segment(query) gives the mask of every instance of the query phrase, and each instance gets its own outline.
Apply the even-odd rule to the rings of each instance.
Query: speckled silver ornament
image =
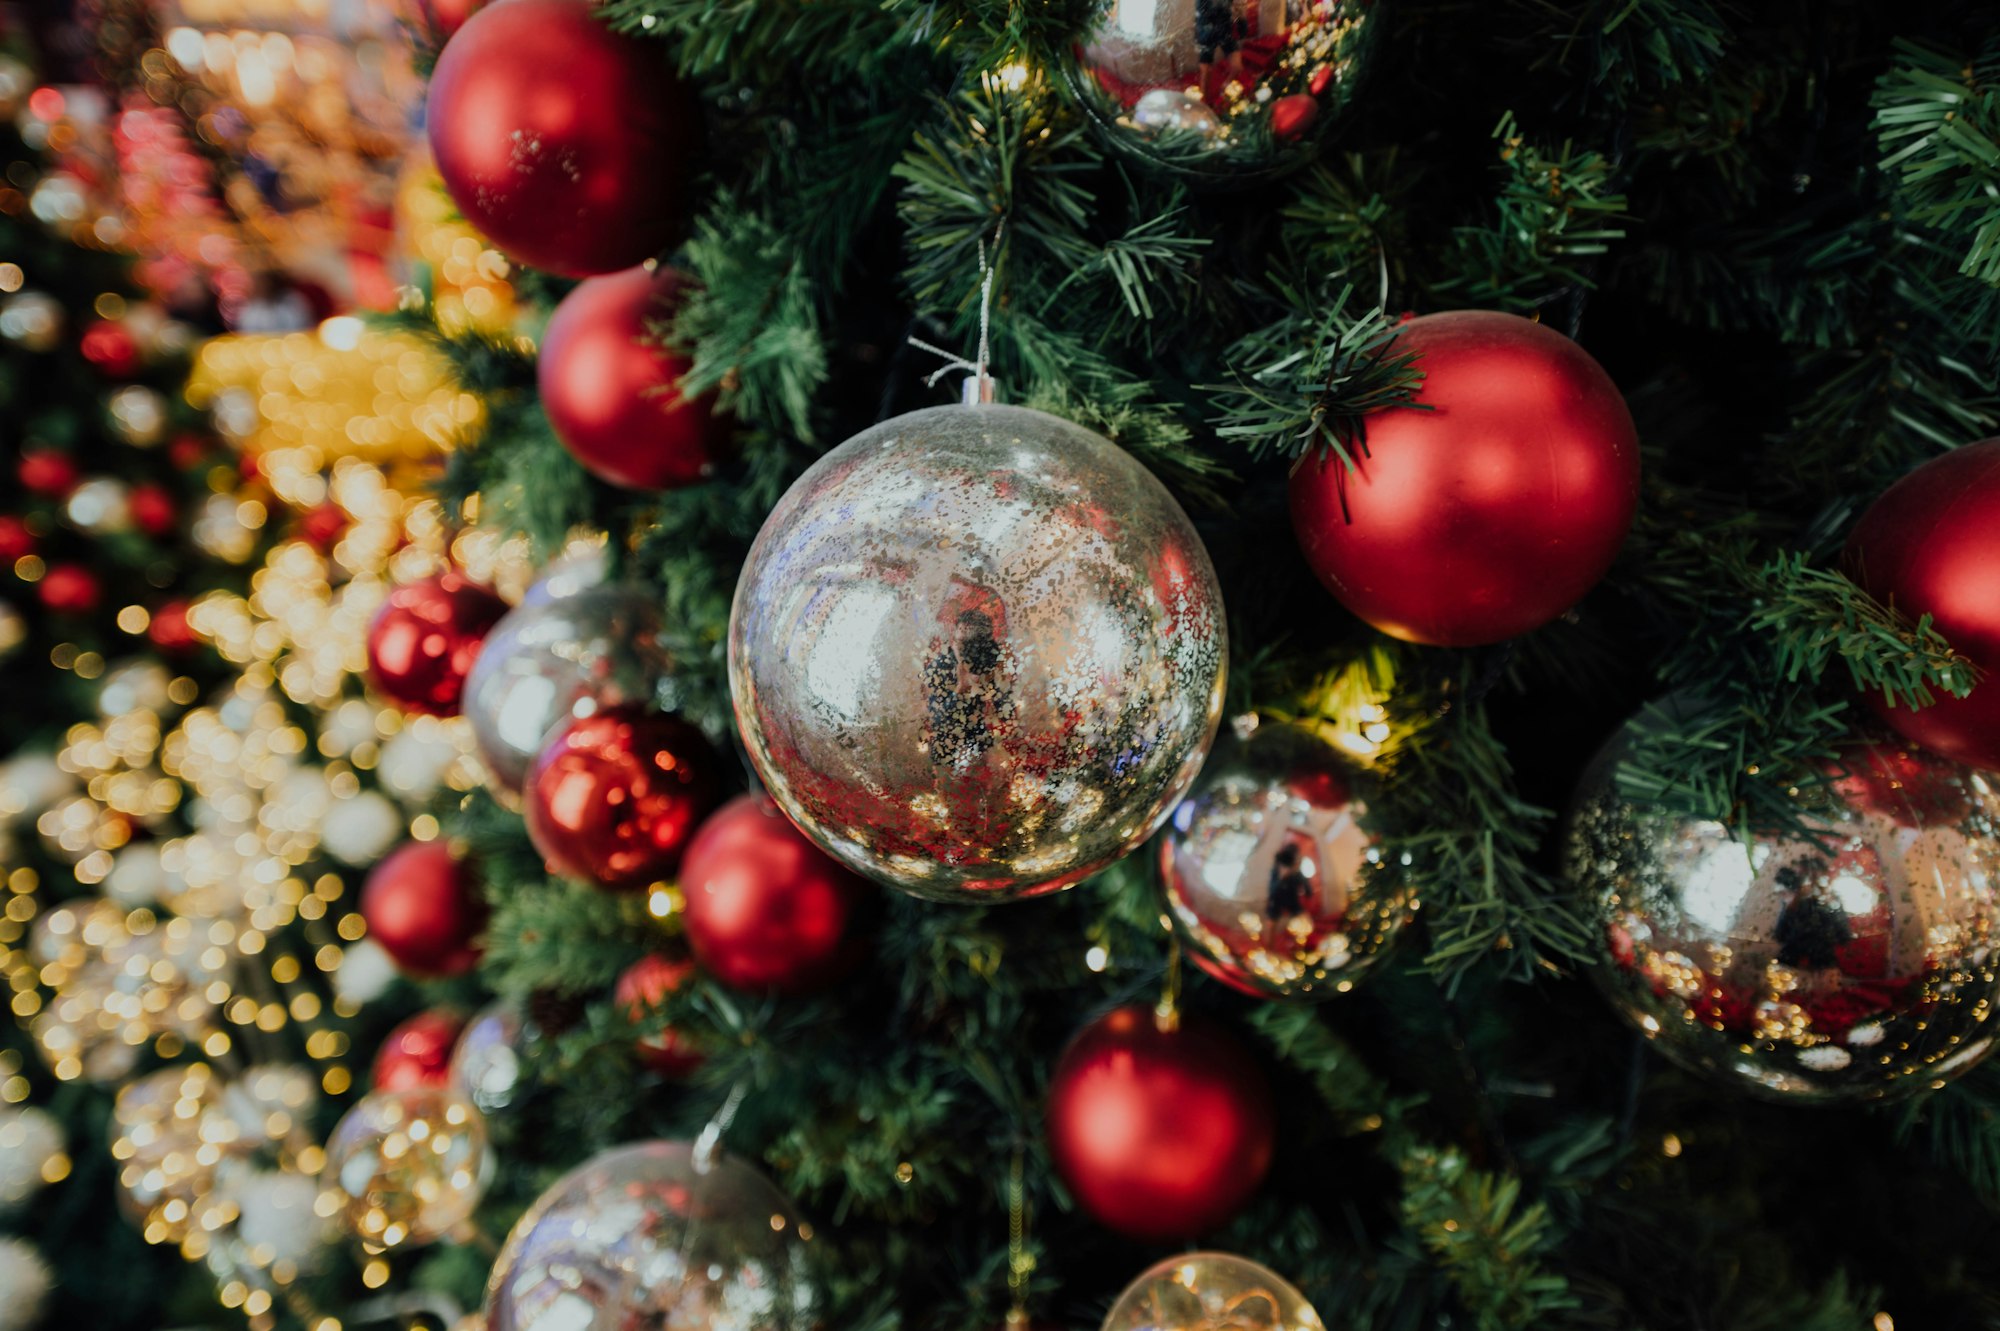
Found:
[[[486,1303],[487,1331],[624,1331],[639,1326],[664,1331],[807,1331],[816,1324],[817,1295],[805,1262],[811,1229],[796,1216],[789,1201],[752,1166],[720,1152],[704,1158],[691,1143],[656,1141],[618,1147],[595,1158],[555,1182],[516,1223],[492,1268]]]
[[[1066,888],[1129,852],[1151,834],[1196,776],[1217,727],[1227,654],[1221,594],[1201,539],[1167,490],[1129,455],[1090,430],[1033,410],[989,404],[924,409],[870,428],[825,456],[797,481],[767,519],[740,576],[730,624],[729,672],[738,723],[757,772],[787,815],[838,860],[884,884],[933,899],[1002,901]]]
[[[1231,736],[1218,744],[1191,793],[1174,811],[1159,843],[1161,878],[1170,915],[1200,968],[1236,988],[1260,997],[1323,998],[1350,988],[1387,951],[1412,914],[1415,897],[1396,866],[1384,863],[1377,836],[1366,823],[1365,776],[1328,743],[1300,727],[1266,723],[1242,740]]]
[[[1856,748],[1822,794],[1800,793],[1809,836],[1754,834],[1746,844],[1722,824],[1623,799],[1613,780],[1623,738],[1602,753],[1582,783],[1565,845],[1568,875],[1598,911],[1609,955],[1595,973],[1615,1006],[1669,1056],[1686,1066],[1765,1095],[1796,1101],[1857,1101],[1909,1094],[1966,1071],[1991,1051],[2000,971],[1995,949],[2000,922],[2000,799],[1992,777],[1910,748]]]

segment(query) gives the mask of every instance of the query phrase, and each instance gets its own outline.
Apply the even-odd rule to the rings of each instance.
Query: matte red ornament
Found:
[[[614,32],[594,16],[591,0],[504,0],[475,13],[446,44],[431,79],[427,108],[429,142],[446,189],[470,223],[513,260],[570,277],[611,273],[641,263],[674,243],[680,236],[701,136],[700,109],[691,91],[672,74],[662,46]]]
[[[38,598],[46,608],[55,613],[76,615],[87,614],[99,605],[102,595],[102,586],[98,576],[88,568],[77,564],[57,564],[49,567],[37,586]]]
[[[670,317],[686,281],[680,274],[664,266],[651,274],[641,268],[585,281],[564,298],[546,328],[537,365],[540,398],[557,435],[581,464],[605,481],[632,489],[662,489],[688,485],[710,474],[726,440],[726,431],[713,415],[708,398],[684,399],[676,385],[691,361],[648,341],[648,323]]]
[[[396,587],[374,619],[367,640],[371,682],[378,693],[405,711],[449,716],[457,714],[464,683],[487,633],[509,607],[496,593],[452,570],[433,577]]]
[[[145,483],[132,488],[128,500],[129,510],[136,525],[145,533],[156,538],[168,536],[177,529],[179,516],[178,506],[172,494],[159,484]]]
[[[487,908],[466,865],[442,842],[407,842],[374,866],[365,883],[359,906],[369,934],[403,971],[422,976],[450,976],[473,968],[482,952],[475,941],[487,920]]]
[[[577,719],[546,745],[524,785],[523,798],[528,835],[552,872],[616,890],[639,889],[673,875],[699,823],[717,806],[723,793],[722,760],[699,729],[680,719],[627,705]]]
[[[32,493],[51,498],[63,498],[77,487],[81,478],[78,468],[68,455],[55,449],[41,448],[24,451],[18,460],[17,477],[23,488]]]
[[[633,1021],[640,1021],[669,994],[678,989],[695,973],[695,966],[690,962],[673,960],[658,954],[648,954],[631,965],[617,979],[613,998]],[[699,1069],[703,1057],[686,1038],[670,1028],[658,1035],[643,1038],[635,1043],[641,1059],[665,1076],[684,1077]]]
[[[1051,1080],[1046,1122],[1054,1166],[1084,1209],[1103,1225],[1133,1237],[1153,1241],[1182,1239],[1213,1229],[1233,1217],[1260,1185],[1273,1158],[1274,1124],[1267,1081],[1260,1067],[1221,1026],[1185,1018],[1177,1028],[1165,1027],[1153,1009],[1135,1005],[1119,1008],[1082,1029],[1061,1057]]]
[[[148,640],[157,648],[166,653],[177,655],[191,651],[201,641],[188,621],[189,605],[187,601],[176,599],[162,604],[151,612],[147,627]]]
[[[1890,705],[1877,693],[1868,698],[1887,723],[1904,736],[1940,754],[1974,767],[2000,771],[2000,627],[2000,438],[1961,447],[1928,462],[1888,489],[1863,515],[1846,545],[1846,569],[1866,590],[1913,620],[1928,614],[1952,647],[1987,672],[1963,700],[1933,689],[1937,701],[1919,710]]]
[[[140,358],[138,345],[131,332],[120,323],[108,320],[98,320],[86,329],[79,340],[79,349],[84,358],[110,378],[127,378],[139,368]]]
[[[5,515],[0,517],[0,563],[10,564],[35,552],[37,545],[36,539],[26,522],[19,517]]]
[[[725,805],[704,823],[683,860],[679,883],[686,902],[683,918],[687,940],[700,967],[722,982],[738,989],[799,994],[838,980],[860,957],[856,915],[873,897],[873,888],[811,844],[765,796],[743,795]]]
[[[1418,643],[1462,647],[1496,642],[1528,632],[1563,613],[1603,577],[1621,545],[1636,510],[1640,473],[1637,435],[1628,408],[1607,373],[1573,341],[1544,326],[1504,312],[1464,311],[1423,316],[1407,323],[1393,349],[1417,353],[1415,368],[1425,375],[1414,406],[1390,408],[1365,417],[1366,441],[1351,470],[1330,452],[1308,455],[1295,466],[1289,486],[1292,523],[1305,558],[1324,584],[1354,614],[1391,636]]]
[[[463,1015],[448,1009],[434,1009],[413,1016],[392,1029],[377,1053],[372,1073],[372,1087],[377,1090],[397,1091],[426,1088],[443,1088],[450,1084],[450,1066],[455,1043],[466,1022]]]

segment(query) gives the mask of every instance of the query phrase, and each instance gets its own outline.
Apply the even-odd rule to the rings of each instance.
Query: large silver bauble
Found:
[[[767,519],[740,575],[730,624],[729,675],[739,725],[758,774],[791,819],[841,862],[887,885],[933,899],[1002,901],[1066,888],[1129,852],[1151,834],[1196,776],[1217,727],[1226,663],[1225,618],[1212,566],[1195,529],[1162,484],[1101,435],[1040,412],[992,404],[923,409],[868,429],[825,456],[794,484]]]
[[[464,689],[462,705],[492,794],[511,807],[518,806],[519,792],[529,770],[551,736],[574,718],[626,703],[653,704],[668,672],[669,660],[658,639],[660,617],[656,599],[638,587],[623,584],[583,588],[563,597],[517,606],[494,626],[479,652]]]
[[[1192,791],[1171,816],[1160,842],[1161,876],[1170,915],[1200,968],[1235,988],[1262,997],[1324,998],[1350,988],[1389,948],[1412,914],[1415,896],[1396,866],[1385,864],[1359,788],[1366,778],[1331,745],[1302,728],[1265,724],[1245,739],[1229,738],[1218,744]]]
[[[618,1147],[580,1166],[550,1187],[516,1223],[492,1269],[486,1301],[487,1331],[625,1331],[632,1327],[686,1328],[704,1331],[805,1331],[814,1325],[818,1300],[805,1263],[811,1228],[799,1220],[787,1199],[753,1167],[720,1152],[703,1165],[691,1143],[656,1141]]]
[[[1315,140],[1353,96],[1380,21],[1374,0],[1109,0],[1089,37],[1077,46],[1073,83],[1078,98],[1115,146],[1151,163],[1197,179],[1244,181],[1310,160]]]
[[[1681,1064],[1771,1097],[1803,1102],[1869,1100],[1911,1093],[1969,1069],[1993,1047],[1993,1009],[2000,996],[2000,800],[1993,778],[1919,751],[1886,746],[1855,749],[1822,797],[1801,807],[1813,836],[1753,835],[1746,844],[1718,821],[1687,817],[1622,798],[1614,782],[1622,736],[1601,753],[1582,784],[1567,838],[1566,872],[1598,910],[1609,955],[1596,974],[1616,1008]]]

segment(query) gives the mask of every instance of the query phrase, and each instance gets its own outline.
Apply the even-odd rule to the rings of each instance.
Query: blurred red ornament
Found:
[[[484,7],[485,0],[411,0],[412,20],[433,45],[443,42],[457,32],[472,14]]]
[[[1046,1126],[1054,1165],[1084,1210],[1106,1226],[1133,1237],[1157,1241],[1188,1238],[1219,1226],[1234,1215],[1262,1182],[1273,1156],[1274,1123],[1267,1082],[1258,1064],[1218,1025],[1185,1019],[1178,1028],[1166,1028],[1152,1009],[1137,1005],[1118,1008],[1082,1029],[1061,1057],[1051,1082]]]
[[[1300,93],[1279,98],[1271,104],[1271,126],[1275,137],[1283,142],[1294,141],[1304,134],[1317,119],[1320,109],[1316,96]]]
[[[66,497],[80,482],[80,471],[67,454],[54,449],[38,448],[24,451],[18,460],[17,477],[23,488],[34,494],[55,498]]]
[[[448,716],[457,714],[464,683],[487,632],[509,608],[496,593],[452,570],[436,576],[395,588],[375,618],[368,634],[369,678],[378,693],[406,711]]]
[[[248,451],[238,454],[237,471],[242,481],[247,484],[254,483],[261,478],[261,464],[256,454]]]
[[[455,1043],[465,1024],[464,1016],[448,1009],[435,1009],[414,1015],[391,1030],[377,1053],[372,1073],[372,1089],[391,1091],[446,1087],[450,1080],[450,1065]]]
[[[430,144],[445,187],[468,221],[511,258],[534,267],[575,277],[611,273],[640,263],[670,246],[681,232],[703,124],[694,94],[672,73],[666,51],[656,44],[614,32],[594,15],[591,0],[507,0],[473,14],[440,54],[430,85],[427,114]]]
[[[84,358],[105,375],[115,378],[128,377],[140,367],[140,353],[136,340],[122,324],[108,320],[97,320],[86,329],[79,340],[79,349]]]
[[[701,820],[717,806],[723,792],[722,761],[699,729],[681,719],[630,706],[614,708],[575,720],[544,748],[523,788],[527,833],[551,872],[614,889],[639,889],[673,874]]]
[[[652,273],[640,268],[582,282],[560,303],[544,334],[537,368],[540,398],[558,437],[583,466],[607,482],[633,489],[662,489],[692,484],[710,473],[726,440],[726,430],[712,413],[708,399],[684,400],[676,384],[692,362],[649,341],[648,323],[670,317],[686,280],[676,271],[663,267]]]
[[[1916,710],[1888,704],[1878,692],[1868,694],[1872,705],[1897,732],[1941,754],[1976,768],[2000,770],[2000,641],[2000,438],[1960,447],[1925,464],[1888,489],[1864,514],[1849,539],[1845,559],[1850,574],[1870,593],[1914,621],[1927,614],[1952,647],[1986,672],[1964,700],[1933,689],[1936,702]]]
[[[162,604],[151,613],[147,627],[148,640],[164,653],[179,654],[192,650],[201,641],[188,621],[189,602],[177,599]]]
[[[486,923],[487,908],[466,865],[442,842],[407,842],[378,863],[367,877],[359,906],[369,934],[403,971],[422,976],[447,976],[463,973],[474,966],[482,952],[474,941]]]
[[[22,519],[11,515],[0,516],[0,563],[9,564],[35,552],[37,543],[34,535]]]
[[[77,564],[57,564],[49,567],[36,587],[40,601],[50,611],[61,614],[85,614],[95,609],[101,601],[102,587],[97,575],[87,567]]]
[[[685,898],[684,923],[688,942],[700,967],[719,980],[738,989],[798,993],[821,987],[842,976],[861,956],[856,916],[873,895],[872,887],[813,846],[765,796],[743,795],[725,805],[704,823],[684,857],[679,882]]]
[[[1603,369],[1573,341],[1546,327],[1507,313],[1464,311],[1423,316],[1405,324],[1393,351],[1414,352],[1424,377],[1413,406],[1390,408],[1365,417],[1366,438],[1351,470],[1330,452],[1307,456],[1294,467],[1290,484],[1291,516],[1304,556],[1322,582],[1355,614],[1388,635],[1433,646],[1473,646],[1525,634],[1565,612],[1604,576],[1621,545],[1637,505],[1640,468],[1636,431],[1624,399]]]
[[[179,516],[178,506],[172,494],[163,487],[152,483],[143,483],[133,488],[128,497],[129,510],[136,525],[148,535],[159,538],[172,534],[177,528]]]
[[[346,511],[336,503],[329,501],[306,511],[299,517],[299,535],[322,554],[330,553],[347,529],[349,520]]]
[[[177,434],[170,443],[168,449],[169,460],[174,467],[181,470],[193,470],[207,461],[213,451],[213,443],[204,436],[190,431]]]
[[[617,979],[613,998],[634,1022],[641,1020],[669,994],[678,989],[694,974],[695,968],[691,962],[673,960],[658,954],[648,954],[631,965]],[[703,1057],[688,1041],[670,1028],[660,1034],[640,1039],[636,1044],[641,1058],[650,1066],[665,1075],[676,1077],[689,1075],[700,1066]]]

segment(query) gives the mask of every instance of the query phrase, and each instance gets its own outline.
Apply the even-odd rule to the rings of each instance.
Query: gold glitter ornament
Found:
[[[1239,1256],[1213,1251],[1186,1253],[1167,1259],[1148,1269],[1123,1291],[1102,1323],[1102,1331],[1324,1331],[1320,1317],[1299,1290],[1267,1267]]]
[[[1992,1050],[1992,1008],[2000,993],[2000,895],[2000,796],[1992,777],[1916,750],[1885,745],[1853,749],[1823,790],[1796,794],[1807,835],[1756,832],[1745,843],[1722,823],[1624,799],[1614,781],[1623,735],[1601,752],[1580,786],[1565,845],[1568,877],[1598,912],[1607,950],[1596,977],[1615,1007],[1665,1053],[1684,1066],[1768,1097],[1804,1102],[1871,1100],[1911,1094],[1968,1070]]]
[[[348,1110],[327,1141],[325,1180],[339,1190],[339,1218],[348,1232],[368,1246],[383,1248],[428,1243],[448,1234],[472,1216],[494,1170],[483,1119],[471,1102],[452,1090],[422,1089],[370,1092]]]

